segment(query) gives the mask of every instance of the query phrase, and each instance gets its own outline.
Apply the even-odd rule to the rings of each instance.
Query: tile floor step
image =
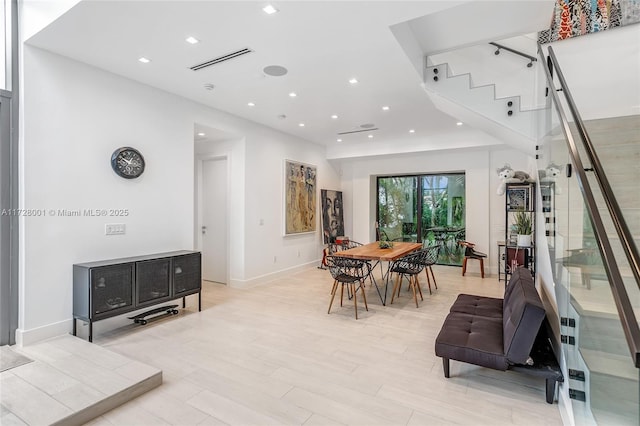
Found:
[[[34,360],[34,361],[0,373],[1,401],[0,424],[20,424],[81,425],[129,401],[162,384],[162,371],[71,335],[54,338],[31,346],[12,349]]]

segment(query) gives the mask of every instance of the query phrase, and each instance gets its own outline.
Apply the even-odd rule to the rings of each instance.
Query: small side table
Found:
[[[504,279],[506,285],[511,274],[511,265],[509,265],[511,258],[517,261],[517,266],[523,266],[528,269],[532,260],[532,254],[533,246],[519,246],[516,244],[508,244],[504,241],[497,241],[498,249],[498,280],[501,281]]]

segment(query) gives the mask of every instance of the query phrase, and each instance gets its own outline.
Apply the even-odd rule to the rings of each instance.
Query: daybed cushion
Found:
[[[452,312],[447,316],[440,332],[436,339],[435,350],[437,356],[470,363],[498,370],[506,370],[509,364],[503,353],[503,324],[500,318],[481,317],[462,313]]]
[[[512,292],[515,286],[507,285],[505,289],[504,299],[464,294],[459,294],[458,297],[451,307],[449,312],[456,312],[495,318],[503,318],[503,309],[504,303],[508,303]],[[512,281],[519,280],[521,271],[517,271],[513,274]],[[530,283],[533,287],[533,282],[531,279]],[[527,271],[526,273],[531,273]]]
[[[504,347],[504,352],[509,362],[513,364],[524,364],[529,356],[539,329],[546,315],[544,307],[534,284],[530,271],[525,268],[520,268],[515,271],[509,284],[511,295],[504,303],[503,317]]]
[[[503,299],[464,294],[459,294],[456,300],[450,308],[450,312],[454,312],[493,318],[497,318],[501,319],[503,316]]]

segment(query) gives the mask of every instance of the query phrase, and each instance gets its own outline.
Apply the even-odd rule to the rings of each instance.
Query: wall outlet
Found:
[[[277,262],[277,258],[278,257],[274,256],[273,261],[275,264]]]
[[[126,232],[126,225],[122,223],[116,223],[114,224],[105,224],[105,235],[124,235]]]

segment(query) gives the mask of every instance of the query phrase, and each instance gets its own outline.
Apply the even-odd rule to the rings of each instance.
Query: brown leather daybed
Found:
[[[444,377],[449,378],[449,359],[503,371],[511,370],[546,378],[546,401],[551,404],[554,399],[556,382],[563,382],[563,376],[551,346],[545,310],[534,284],[530,270],[520,267],[513,274],[505,290],[504,299],[460,294],[452,306],[436,339],[435,348],[436,355],[443,358]]]

